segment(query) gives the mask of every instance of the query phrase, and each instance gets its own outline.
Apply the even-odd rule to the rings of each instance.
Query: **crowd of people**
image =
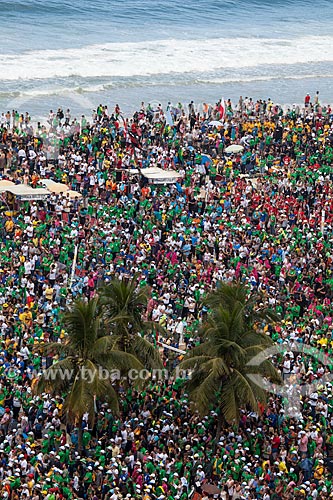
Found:
[[[235,107],[230,100],[204,106],[199,113],[194,103],[152,107],[143,103],[132,118],[124,118],[118,105],[112,112],[100,104],[91,118],[71,116],[71,110],[50,112],[48,123],[33,126],[29,114],[3,113],[1,121],[0,178],[38,188],[43,178],[66,184],[81,195],[71,199],[65,191],[41,201],[18,202],[3,195],[0,230],[0,411],[0,475],[2,499],[112,499],[129,498],[156,499],[221,498],[227,500],[323,499],[332,497],[333,445],[333,385],[319,382],[330,371],[333,342],[332,288],[333,284],[333,170],[333,116],[330,106],[321,106],[318,92],[312,103],[307,95],[303,109],[296,106],[284,111],[270,100],[240,99]],[[48,362],[33,349],[39,343],[64,340],[60,317],[70,302],[79,296],[94,297],[100,284],[115,277],[125,279],[138,274],[138,286],[149,285],[151,292],[145,317],[162,325],[167,334],[152,341],[185,351],[200,341],[197,331],[209,312],[201,303],[206,294],[221,282],[240,281],[261,294],[263,303],[276,311],[282,319],[274,325],[262,325],[273,340],[287,350],[277,360],[283,376],[313,388],[303,397],[301,414],[289,416],[287,400],[275,393],[257,415],[243,408],[241,421],[224,427],[218,443],[214,442],[218,417],[214,409],[203,419],[192,409],[178,379],[150,382],[143,392],[123,391],[120,396],[121,417],[114,416],[106,404],[97,404],[96,424],[92,430],[85,421],[82,453],[78,451],[77,429],[64,421],[62,398],[49,394],[37,397],[32,390],[34,377]],[[177,171],[181,178],[173,184],[150,184],[142,174],[147,166]],[[175,366],[174,352],[164,348],[164,360]],[[310,346],[318,356],[307,357],[301,347]],[[233,154],[227,152],[230,145],[238,145]]]

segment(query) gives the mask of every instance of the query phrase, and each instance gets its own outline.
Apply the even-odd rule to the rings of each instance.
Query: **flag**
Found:
[[[138,138],[131,132],[128,132],[129,138],[133,146],[138,148],[141,149],[142,149],[141,143],[140,145]]]
[[[174,125],[172,117],[170,110],[171,109],[167,109],[165,115],[166,120],[166,124],[170,126],[171,127],[175,126]]]

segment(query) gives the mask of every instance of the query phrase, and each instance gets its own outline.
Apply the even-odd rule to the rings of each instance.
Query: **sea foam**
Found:
[[[203,73],[223,69],[254,67],[265,65],[281,65],[317,62],[333,62],[333,36],[308,36],[293,39],[249,38],[221,38],[194,40],[163,40],[134,43],[111,43],[99,45],[89,45],[79,49],[66,49],[29,51],[19,54],[0,54],[1,80],[32,80],[74,77],[90,78],[103,77],[125,77],[166,74],[175,74],[192,72]]]

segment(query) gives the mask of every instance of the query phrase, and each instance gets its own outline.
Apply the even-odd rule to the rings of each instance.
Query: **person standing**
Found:
[[[317,106],[319,105],[319,91],[316,91],[316,93],[314,101],[314,105]]]
[[[309,107],[311,98],[310,95],[311,94],[307,94],[305,97],[304,102],[305,108]]]

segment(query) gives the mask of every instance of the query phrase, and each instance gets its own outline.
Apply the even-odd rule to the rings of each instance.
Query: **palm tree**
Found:
[[[131,280],[127,281],[124,280],[114,279],[108,284],[102,286],[99,290],[100,302],[106,322],[109,326],[113,337],[117,339],[118,348],[133,355],[148,369],[163,368],[163,364],[158,349],[144,337],[149,333],[158,330],[163,332],[163,328],[158,324],[144,319],[146,312],[149,293],[149,287],[138,287],[138,279],[135,275]]]
[[[62,343],[51,343],[41,346],[42,353],[47,356],[51,354],[59,358],[51,366],[42,373],[35,385],[35,391],[39,393],[50,392],[61,395],[65,394],[65,402],[64,406],[68,421],[76,421],[78,425],[78,448],[82,451],[82,425],[84,413],[89,413],[90,422],[93,426],[94,421],[96,400],[106,400],[115,413],[119,413],[118,400],[112,381],[112,377],[121,371],[133,369],[139,370],[144,367],[135,356],[118,349],[112,336],[106,335],[103,329],[103,322],[99,310],[98,298],[95,298],[87,302],[80,300],[76,301],[68,312],[63,316],[63,323],[67,333],[66,340]]]
[[[231,310],[235,304],[240,304],[243,310],[244,320],[247,322],[248,326],[260,323],[271,323],[279,320],[279,316],[271,309],[263,305],[263,294],[259,292],[250,291],[250,288],[246,285],[240,282],[230,284],[224,283],[220,283],[216,289],[208,295],[204,301],[204,304],[210,308],[214,308],[220,306],[220,305],[229,310]]]
[[[239,422],[240,409],[250,406],[253,411],[258,411],[258,403],[266,401],[266,391],[254,382],[249,374],[255,374],[267,378],[273,382],[280,382],[280,375],[269,359],[262,362],[260,366],[256,367],[247,366],[251,359],[272,345],[271,339],[260,330],[248,324],[243,306],[240,301],[234,301],[232,305],[228,308],[223,305],[216,306],[211,312],[203,329],[203,342],[188,352],[180,365],[181,369],[192,371],[191,378],[185,384],[185,388],[199,413],[203,415],[214,409],[218,408],[219,420],[216,436],[218,440],[223,422]]]

